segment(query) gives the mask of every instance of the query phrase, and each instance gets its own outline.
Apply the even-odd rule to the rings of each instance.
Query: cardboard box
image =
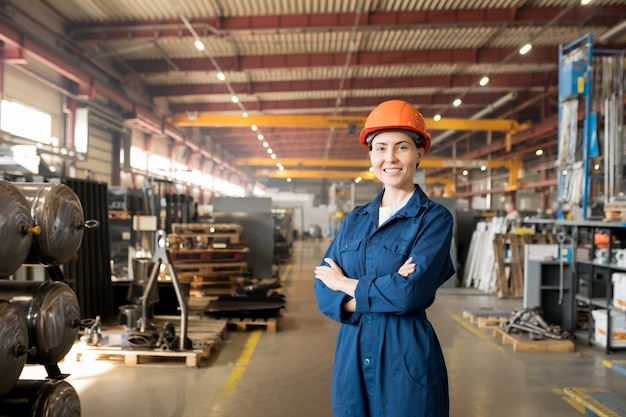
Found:
[[[626,347],[626,313],[618,311],[611,311],[611,347]],[[592,315],[595,322],[595,333],[594,338],[596,342],[602,346],[607,346],[607,310],[603,309],[592,310]]]
[[[613,293],[613,306],[619,309],[626,311],[626,273],[612,273]]]

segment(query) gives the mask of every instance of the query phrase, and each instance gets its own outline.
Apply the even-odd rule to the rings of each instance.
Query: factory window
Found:
[[[165,177],[170,177],[171,173],[171,163],[169,159],[159,155],[153,154],[149,156],[149,171],[152,173],[167,176]]]
[[[130,150],[130,166],[135,169],[145,171],[147,171],[147,153],[142,149],[133,145]]]
[[[52,118],[50,115],[19,103],[6,100],[2,100],[0,106],[0,129],[13,135],[46,144],[51,144]]]

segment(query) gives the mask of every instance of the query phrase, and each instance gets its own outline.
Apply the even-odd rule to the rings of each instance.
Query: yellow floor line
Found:
[[[285,268],[284,272],[283,273],[279,279],[279,283],[281,287],[276,290],[277,293],[282,293],[286,280],[292,268],[292,264],[288,263]]]
[[[221,416],[222,407],[236,390],[241,379],[249,363],[253,353],[260,338],[262,330],[254,330],[251,333],[241,354],[219,396],[211,411],[211,417],[217,417]]]
[[[210,417],[220,417],[223,405],[228,401],[230,397],[236,390],[259,340],[262,332],[262,330],[255,330],[252,331],[240,356],[231,373],[210,413]],[[281,287],[276,291],[280,293],[292,268],[291,263],[288,263],[279,280]]]
[[[471,324],[461,317],[457,315],[450,312],[450,316],[458,323],[466,329],[475,335],[484,340],[488,342],[490,346],[499,351],[507,351],[504,347],[497,343],[490,337],[484,332],[480,329]]]
[[[584,405],[581,404],[563,392],[563,390],[559,388],[552,388],[552,390],[555,394],[560,396],[563,401],[564,401],[574,408],[575,410],[584,415],[586,412]]]

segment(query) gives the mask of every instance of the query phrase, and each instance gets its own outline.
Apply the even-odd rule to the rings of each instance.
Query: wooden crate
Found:
[[[570,352],[574,351],[574,342],[568,339],[562,340],[551,339],[529,340],[518,334],[510,334],[500,327],[495,327],[492,331],[493,337],[499,339],[503,345],[511,345],[514,352]]]

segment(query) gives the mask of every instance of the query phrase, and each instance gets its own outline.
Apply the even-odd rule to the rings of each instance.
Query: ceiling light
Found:
[[[281,171],[285,170],[284,169],[284,166],[281,165],[277,168]]]
[[[247,112],[243,112],[242,115],[245,119],[246,118],[248,117],[248,113]]]
[[[239,101],[238,97],[236,96],[232,96],[231,99],[233,103],[238,103]]]
[[[272,154],[273,152],[274,151],[270,148],[268,148],[267,151],[268,154]]]
[[[463,170],[462,174],[464,175],[462,176],[467,176],[468,175],[468,171],[467,170]]]
[[[360,183],[362,179],[359,175],[359,177],[356,177],[354,181],[354,182],[358,184],[359,183]]]
[[[291,178],[287,178],[286,180],[287,182],[291,182],[293,180]]]
[[[538,149],[537,151],[536,149],[536,154],[537,156],[541,156],[543,154],[543,150],[542,149]]]
[[[441,120],[442,116],[440,114],[436,114],[433,119],[435,120],[433,121],[437,121]]]
[[[255,125],[252,125],[251,128],[252,131],[257,131],[258,129],[259,128]]]
[[[587,4],[591,3],[591,0],[581,0],[580,4],[583,5],[589,5]]]
[[[222,81],[224,81],[226,78],[223,72],[218,72],[217,74],[217,78]]]
[[[594,167],[595,170],[600,170],[600,164],[595,164]]]
[[[369,172],[373,172],[374,171],[373,167],[369,167],[368,171],[369,169]]]
[[[521,55],[525,55],[527,53],[532,49],[532,45],[529,43],[526,44],[520,48],[519,52]]]
[[[263,142],[263,147],[268,148],[269,147],[269,143],[267,142]]]
[[[489,78],[488,76],[484,76],[479,82],[480,86],[484,86],[488,84],[489,82]]]
[[[260,133],[257,137],[259,141],[262,141],[264,138],[265,137],[261,134]]]
[[[276,159],[277,156],[274,154],[272,154],[271,157],[272,159]]]
[[[482,170],[480,171],[486,171],[487,167],[486,165],[481,165],[480,169]]]
[[[205,47],[203,43],[200,39],[197,39],[194,43],[195,47],[200,51],[204,51],[205,49]]]
[[[455,107],[457,107],[461,105],[462,101],[460,98],[458,98],[454,100],[453,105]]]

